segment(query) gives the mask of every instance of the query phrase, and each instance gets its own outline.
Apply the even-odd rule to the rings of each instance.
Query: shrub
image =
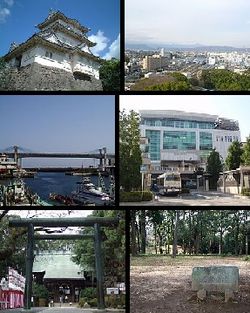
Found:
[[[241,194],[244,196],[250,196],[250,188],[242,188],[242,190]]]
[[[88,301],[88,302],[91,307],[97,307],[97,298],[94,298]]]
[[[88,300],[85,296],[84,298],[80,298],[78,303],[79,307],[83,308],[85,303],[89,301],[86,300]]]
[[[144,192],[139,191],[125,192],[121,191],[120,194],[120,201],[123,202],[132,202],[147,201],[151,201],[153,198],[153,193],[149,191],[142,191]]]
[[[121,308],[125,307],[125,294],[121,294],[117,295],[106,295],[105,298],[105,304],[107,307],[116,308],[120,307]]]
[[[250,256],[246,256],[244,259],[244,261],[250,261]]]
[[[97,297],[97,292],[96,288],[92,287],[87,287],[89,288],[82,289],[80,293],[80,298],[86,299],[87,301],[88,302],[89,302],[88,300],[91,300]]]
[[[180,193],[183,194],[190,193],[190,189],[186,188],[182,188]]]
[[[33,283],[33,287],[32,288],[33,292],[33,296],[37,298],[39,298],[48,299],[49,295],[49,292],[47,288],[43,285],[35,283]]]

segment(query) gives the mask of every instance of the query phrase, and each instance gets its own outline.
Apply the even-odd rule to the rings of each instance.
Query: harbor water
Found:
[[[39,172],[32,178],[23,178],[25,183],[33,193],[37,193],[42,199],[49,202],[49,194],[54,193],[69,196],[71,192],[77,189],[77,182],[81,182],[82,176],[73,176],[67,175],[63,172]],[[99,182],[98,176],[90,176],[92,183],[98,186]],[[109,188],[110,177],[103,177],[104,182],[107,189]],[[9,182],[5,181],[5,185]]]

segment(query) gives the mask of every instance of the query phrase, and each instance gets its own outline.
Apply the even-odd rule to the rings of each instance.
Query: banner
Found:
[[[24,292],[25,286],[25,277],[24,277],[21,275],[15,270],[9,267],[9,271],[8,275],[9,279],[9,288],[12,289],[17,289],[22,291],[23,292]]]

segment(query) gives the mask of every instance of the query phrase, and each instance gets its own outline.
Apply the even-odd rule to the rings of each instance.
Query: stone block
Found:
[[[199,300],[203,300],[202,301],[206,299],[206,290],[204,289],[200,290],[199,289],[197,293],[197,297]]]
[[[225,291],[225,302],[230,302],[228,301],[233,300],[234,296],[233,291],[228,289],[226,290]]]
[[[238,267],[234,266],[212,266],[208,267],[194,267],[192,273],[192,290],[196,291],[204,289],[207,291],[225,292],[227,290],[234,291],[238,291],[239,271]]]

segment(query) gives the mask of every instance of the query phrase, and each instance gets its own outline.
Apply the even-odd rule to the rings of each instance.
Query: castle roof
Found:
[[[70,28],[69,28],[64,25],[58,20],[54,24],[38,33],[42,35],[44,33],[53,32],[57,30],[61,31],[81,41],[86,42],[87,45],[91,47],[95,46],[97,44],[93,42],[92,42],[84,35],[78,32],[74,31],[74,29]]]
[[[82,46],[82,42],[79,46],[73,47],[58,40],[56,42],[52,42],[46,39],[49,35],[48,31],[46,30],[32,36],[26,41],[23,43],[17,46],[12,50],[7,53],[4,57],[4,61],[8,61],[14,57],[20,55],[21,53],[29,48],[34,46],[39,43],[43,45],[62,52],[67,53],[73,54],[77,53],[80,55],[88,57],[97,62],[103,62],[100,58],[96,56],[91,53],[81,50],[80,46]]]
[[[37,43],[41,43],[55,49],[60,50],[67,53],[78,53],[85,56],[89,57],[98,62],[100,58],[93,55],[89,49],[89,47],[95,46],[96,44],[87,38],[86,34],[90,29],[85,27],[80,24],[77,20],[66,17],[62,12],[58,11],[49,14],[45,21],[37,25],[40,31],[32,36],[24,42],[18,45],[16,44],[12,44],[10,50],[3,58],[7,61],[16,56]],[[80,44],[76,46],[72,46],[61,41],[56,35],[56,31],[62,32],[80,41]],[[48,38],[52,36],[54,37],[52,43]]]
[[[72,25],[84,33],[85,33],[91,30],[90,29],[83,26],[75,19],[72,19],[65,16],[62,12],[58,11],[48,14],[50,15],[41,23],[36,26],[41,30],[45,27],[57,20],[60,19],[67,23]]]

